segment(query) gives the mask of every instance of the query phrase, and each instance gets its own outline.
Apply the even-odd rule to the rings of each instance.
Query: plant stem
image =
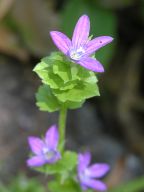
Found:
[[[67,110],[65,106],[62,106],[60,110],[59,119],[59,133],[60,137],[59,144],[59,148],[63,151],[65,140],[65,132],[66,124]]]

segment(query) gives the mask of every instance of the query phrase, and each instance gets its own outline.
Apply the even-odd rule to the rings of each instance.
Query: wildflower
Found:
[[[39,138],[35,137],[29,137],[28,140],[30,147],[34,155],[29,159],[27,161],[28,166],[42,166],[42,165],[47,163],[51,164],[56,162],[56,161],[60,159],[60,154],[57,149],[58,141],[59,137],[57,127],[54,125],[50,127],[46,133],[45,138],[43,140]]]
[[[73,35],[72,37],[72,41],[64,34],[58,31],[51,31],[50,34],[53,41],[60,51],[61,51],[68,57],[73,61],[78,64],[79,64],[89,70],[96,72],[104,72],[104,69],[100,62],[94,58],[90,57],[93,53],[102,47],[109,43],[113,40],[113,38],[109,36],[103,36],[97,37],[92,40],[91,41],[89,37],[90,25],[90,21],[88,16],[86,15],[82,15],[79,19],[74,29]]]
[[[106,185],[102,182],[99,180],[96,179],[99,178],[103,176],[108,172],[109,168],[109,166],[107,164],[101,163],[94,164],[90,166],[89,166],[91,159],[91,154],[88,152],[84,154],[79,154],[78,159],[78,178],[81,186],[83,190],[88,190],[86,189],[91,188],[95,190],[99,190],[103,191],[106,190]]]

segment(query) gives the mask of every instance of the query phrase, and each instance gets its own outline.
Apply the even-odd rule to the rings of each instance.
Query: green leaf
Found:
[[[37,64],[33,70],[35,72],[39,75],[39,71],[43,70],[48,67],[50,66],[46,63],[42,61],[41,62]]]
[[[45,57],[41,59],[41,62],[36,65],[33,70],[34,71],[36,72],[44,69],[53,65],[53,60],[57,60],[62,61],[63,59],[62,54],[59,52],[52,52],[50,55]]]
[[[53,112],[59,110],[60,105],[57,99],[52,93],[50,88],[48,88],[50,87],[46,85],[42,85],[38,90],[37,94],[36,95],[36,100],[37,100],[36,104],[39,108],[40,110],[44,111]]]
[[[69,82],[68,82],[64,84],[62,85],[64,86],[59,87],[59,90],[66,90],[73,89],[73,87],[75,87],[77,83],[77,81],[71,81]]]
[[[80,80],[84,81],[88,83],[92,83],[93,84],[98,82],[96,81],[98,81],[94,72],[90,71],[79,65],[78,68],[77,78]]]
[[[49,56],[42,59],[40,63],[34,68],[34,70],[39,76],[41,78],[43,83],[47,85],[51,90],[49,95],[48,97],[46,93],[43,93],[44,97],[40,97],[38,105],[42,110],[49,111],[53,111],[57,110],[60,106],[60,105],[64,104],[67,108],[72,109],[78,108],[82,106],[82,105],[86,99],[95,96],[99,96],[99,92],[97,84],[97,79],[94,72],[90,71],[79,65],[67,59],[67,57],[58,52],[55,52]],[[48,108],[51,103],[52,102],[50,101],[54,99],[56,106]],[[52,99],[53,95],[55,97]]]
[[[69,151],[66,151],[64,154],[62,159],[61,160],[61,165],[66,169],[64,170],[69,170],[70,171],[76,167],[77,163],[77,153]]]
[[[66,62],[58,61],[60,62],[54,62],[53,67],[53,73],[59,75],[59,76],[64,82],[65,83],[66,83],[72,79],[70,67],[70,63]]]
[[[41,59],[41,62],[36,65],[33,70],[35,72],[39,75],[39,71],[43,70],[47,70],[45,69],[49,70],[47,68],[53,66],[53,60],[55,60],[62,61],[63,59],[62,54],[59,52],[52,52],[50,55],[50,56],[45,57]]]
[[[50,191],[51,192],[82,192],[82,191],[78,183],[77,183],[73,180],[67,180],[66,182],[62,184],[58,182],[55,181],[49,182],[48,187]]]
[[[56,89],[60,88],[62,90],[71,89],[76,85],[77,81],[78,80],[79,80],[91,83],[96,83],[97,81],[95,74],[93,72],[89,71],[83,67],[82,67],[79,65],[68,60],[67,59],[66,57],[61,55],[59,52],[55,52],[55,53],[43,59],[42,60],[34,69],[34,70],[39,76],[42,79],[43,83],[48,84],[51,88]],[[55,56],[56,58],[53,57]]]
[[[47,164],[42,167],[38,168],[35,169],[41,172],[43,172],[49,175],[55,174],[59,174],[62,175],[67,173],[68,176],[70,171],[71,172],[76,166],[77,164],[77,154],[75,152],[67,151],[62,155],[61,161],[60,159],[57,163],[53,164],[49,164],[49,165]]]
[[[109,190],[109,192],[138,192],[139,190],[139,192],[144,189],[144,177],[139,177],[141,178],[138,178],[132,181],[130,181],[127,183],[117,187],[113,189]]]
[[[67,89],[71,89],[75,86],[75,82],[73,80],[72,82],[71,65],[70,67],[71,62],[66,60],[64,56],[60,56],[62,55],[58,52],[51,54],[50,56],[45,58],[39,63],[37,65],[34,69],[33,71],[35,71],[42,80],[43,83],[48,85],[53,89],[60,89],[64,90]],[[54,58],[55,56],[55,60]]]
[[[63,81],[59,76],[54,74],[50,69],[47,73],[47,77],[46,75],[45,78],[42,79],[42,81],[45,85],[46,84],[50,86],[50,88],[55,89],[59,89],[57,88],[62,87],[63,83]]]
[[[79,102],[75,102],[69,101],[65,102],[65,106],[69,109],[76,109],[82,107],[82,106],[85,101],[86,100],[83,100]]]
[[[70,71],[71,69],[72,80],[76,80],[77,78],[77,74],[79,69],[78,68],[76,64],[74,63],[71,64],[71,68]]]
[[[95,84],[85,83],[79,82],[79,85],[77,82],[77,84],[73,89],[64,91],[57,90],[53,90],[54,95],[62,102],[70,101],[77,102],[83,102],[85,99],[90,98],[94,96],[98,96],[100,95],[99,93],[98,86]]]
[[[71,109],[75,109],[81,107],[83,104],[85,100],[83,100],[79,102],[70,101],[66,101],[65,103],[60,102],[57,98],[52,92],[49,86],[47,85],[41,85],[36,94],[36,104],[39,108],[41,111],[45,111],[52,112],[59,110],[60,106],[64,104],[67,108]]]
[[[52,72],[51,68],[45,67],[47,68],[41,69],[40,70],[36,68],[35,71],[39,76],[42,80],[43,83],[49,85],[52,89],[56,89],[62,86],[63,84],[63,80],[57,75]],[[38,65],[42,65],[45,66],[43,65],[45,64],[41,63]]]

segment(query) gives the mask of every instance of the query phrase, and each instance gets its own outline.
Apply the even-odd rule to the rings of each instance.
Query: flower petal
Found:
[[[81,59],[83,60],[78,61],[79,64],[89,70],[96,72],[104,72],[104,69],[101,63],[97,60],[93,58],[88,57],[86,58]]]
[[[90,179],[86,179],[88,180],[84,180],[83,183],[85,185],[90,188],[94,189],[95,190],[105,191],[107,189],[106,185],[102,182],[98,180]]]
[[[89,172],[89,176],[92,177],[98,178],[103,176],[108,172],[110,168],[108,164],[105,164],[101,163],[99,164],[95,164],[91,166],[88,168]]]
[[[78,171],[80,175],[80,172],[84,170],[86,168],[88,168],[86,167],[90,164],[91,158],[91,154],[88,152],[87,152],[83,154],[79,154],[78,157]]]
[[[44,160],[45,159],[41,157],[43,156],[33,156],[35,157],[31,157],[31,158],[27,160],[27,165],[33,167],[37,167],[41,166],[47,162]]]
[[[46,133],[45,139],[46,145],[47,143],[48,148],[52,149],[56,149],[58,144],[59,136],[58,131],[56,125],[52,125],[48,130]]]
[[[61,51],[65,54],[67,54],[69,49],[71,46],[71,40],[64,34],[60,32],[56,31],[51,31],[50,34],[52,39],[54,43],[60,51]]]
[[[76,48],[80,47],[80,46],[85,44],[87,42],[89,34],[90,28],[90,24],[89,17],[86,15],[84,15],[80,17],[76,25],[73,33],[72,42],[73,46]]]
[[[82,190],[86,191],[88,188],[85,184],[81,183],[80,184],[80,185],[82,189]]]
[[[40,155],[42,153],[42,149],[44,146],[44,142],[40,139],[36,137],[28,137],[28,142],[33,153],[37,155]]]
[[[98,37],[88,42],[86,49],[86,55],[91,55],[92,54],[99,49],[104,46],[112,42],[113,38],[109,36],[102,36]]]

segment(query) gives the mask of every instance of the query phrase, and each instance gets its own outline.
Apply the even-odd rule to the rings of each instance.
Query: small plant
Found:
[[[64,33],[56,31],[51,31],[50,34],[53,41],[60,51],[52,53],[50,56],[43,58],[39,64],[34,69],[34,70],[42,80],[42,84],[38,90],[36,95],[37,103],[36,103],[40,110],[49,112],[60,111],[58,129],[56,125],[51,126],[47,131],[45,137],[42,139],[35,137],[29,137],[28,141],[33,154],[27,161],[27,165],[34,169],[42,172],[47,175],[54,175],[54,180],[48,183],[48,187],[51,192],[78,192],[95,190],[99,190],[103,191],[106,190],[106,185],[98,179],[102,177],[109,171],[109,165],[102,163],[97,163],[90,166],[91,156],[90,151],[83,154],[65,150],[65,135],[66,115],[68,109],[75,109],[81,107],[85,100],[92,97],[100,95],[97,84],[97,80],[95,72],[104,72],[104,69],[101,63],[95,58],[94,53],[99,49],[109,43],[112,42],[113,38],[108,36],[103,36],[92,39],[92,36],[89,36],[90,26],[89,16],[83,14],[79,19],[75,27],[71,41]]]

